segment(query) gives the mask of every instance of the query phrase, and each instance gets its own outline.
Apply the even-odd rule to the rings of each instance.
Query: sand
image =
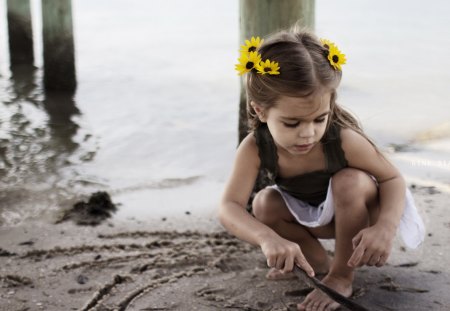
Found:
[[[272,281],[264,279],[267,269],[263,256],[257,247],[242,242],[226,233],[215,219],[204,219],[185,214],[183,220],[173,219],[119,223],[108,221],[98,226],[77,226],[72,221],[55,224],[40,222],[29,223],[14,227],[0,227],[0,310],[6,310],[188,310],[295,310],[295,306],[311,289],[308,285],[296,279]],[[408,250],[397,240],[387,265],[380,268],[362,267],[356,277],[354,299],[370,310],[450,310],[450,288],[448,259],[450,220],[445,216],[450,194],[441,192],[431,187],[415,187],[412,191],[428,229],[426,242],[417,250]],[[326,248],[332,251],[333,241],[324,241]]]

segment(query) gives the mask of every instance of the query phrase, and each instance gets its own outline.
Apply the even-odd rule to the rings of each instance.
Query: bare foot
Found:
[[[335,302],[320,290],[316,289],[309,294],[308,294],[303,302],[297,306],[298,310],[313,310],[317,311],[332,310],[336,310],[340,305]],[[340,278],[328,275],[321,281],[326,285],[331,288],[335,290],[346,297],[350,297],[352,293],[352,281],[345,278]]]

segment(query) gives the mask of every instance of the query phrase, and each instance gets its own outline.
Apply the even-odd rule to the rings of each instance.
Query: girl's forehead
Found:
[[[295,97],[281,96],[277,101],[273,108],[283,117],[295,117],[299,118],[304,117],[313,117],[322,114],[330,109],[331,92],[314,93],[313,95],[306,97]]]

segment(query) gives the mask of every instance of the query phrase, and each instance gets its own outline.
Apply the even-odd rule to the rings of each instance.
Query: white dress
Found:
[[[334,208],[333,197],[331,189],[331,178],[328,187],[326,199],[318,206],[313,206],[294,197],[281,189],[276,185],[269,186],[280,193],[292,215],[294,216],[298,223],[308,227],[316,227],[323,226],[331,222],[334,216]],[[405,206],[398,230],[406,246],[410,248],[416,248],[423,242],[425,235],[425,227],[416,207],[411,193],[409,189],[406,189],[405,200]]]

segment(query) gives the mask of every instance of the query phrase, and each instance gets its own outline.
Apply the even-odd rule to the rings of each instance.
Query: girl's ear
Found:
[[[258,104],[253,101],[251,101],[250,105],[251,105],[258,117],[261,122],[266,122],[267,120],[266,114],[266,110]]]

